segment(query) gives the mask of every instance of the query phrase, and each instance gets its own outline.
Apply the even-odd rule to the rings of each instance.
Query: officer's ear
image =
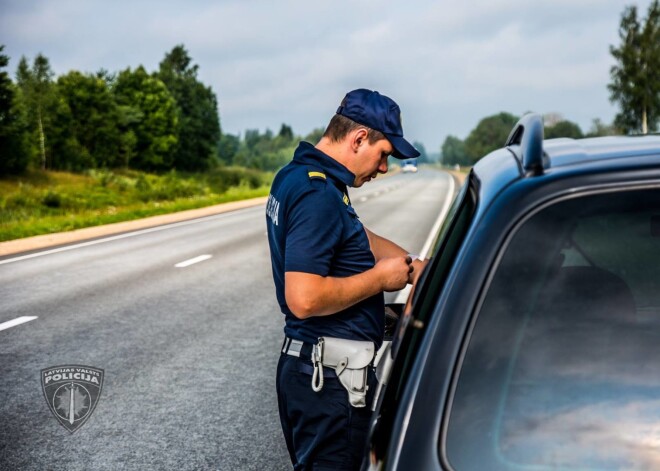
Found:
[[[368,133],[367,129],[360,127],[353,133],[351,143],[352,150],[357,153],[361,145],[367,142],[368,138]]]

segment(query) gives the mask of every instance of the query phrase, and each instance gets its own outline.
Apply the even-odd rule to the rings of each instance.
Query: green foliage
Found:
[[[283,123],[278,134],[278,136],[281,140],[285,142],[289,142],[293,141],[294,137],[293,131],[291,127]]]
[[[57,112],[58,124],[63,129],[53,145],[52,167],[56,169],[79,170],[99,167],[112,168],[121,166],[120,151],[119,111],[106,81],[98,76],[72,71],[57,79],[58,106]]]
[[[163,176],[143,174],[139,176],[135,186],[138,198],[142,201],[159,201],[174,200],[180,198],[187,198],[195,196],[204,196],[209,193],[203,182],[195,179],[178,176],[175,171],[172,171]]]
[[[287,164],[291,159],[297,145],[296,139],[289,137],[288,132],[280,132],[277,136],[273,136],[272,130],[267,129],[262,135],[258,129],[250,129],[245,131],[244,138],[238,150],[233,159],[233,164],[261,170],[274,171]],[[283,124],[282,130],[289,127]]]
[[[602,122],[600,119],[597,118],[592,120],[592,125],[589,131],[586,135],[586,137],[595,137],[615,135],[622,133],[613,125],[608,125]]]
[[[113,84],[112,90],[118,107],[119,127],[121,133],[120,150],[122,165],[126,168],[130,167],[145,170],[166,170],[172,168],[177,141],[178,127],[176,103],[164,83],[156,77],[150,76],[141,65],[134,72],[129,68],[119,73]]]
[[[217,99],[211,88],[206,86],[197,80],[198,65],[192,65],[192,60],[183,45],[179,45],[167,54],[161,63],[157,77],[165,83],[176,102],[179,125],[178,142],[174,154],[174,166],[179,170],[191,171],[204,170],[212,166],[216,159],[217,145],[221,134],[218,114]]]
[[[218,157],[221,162],[226,165],[231,164],[234,160],[235,155],[238,153],[241,144],[240,137],[235,135],[227,134],[223,134],[220,139],[218,145]]]
[[[307,135],[303,138],[303,140],[311,143],[314,144],[318,143],[322,137],[324,133],[324,128],[316,128],[313,130]]]
[[[452,135],[448,135],[441,147],[442,163],[446,165],[455,165],[468,166],[472,164],[468,159],[465,150],[465,143],[460,139]]]
[[[269,184],[272,179],[272,174],[263,172],[257,170],[240,167],[218,167],[207,173],[205,179],[206,182],[213,192],[220,193],[226,192],[232,187],[239,187],[243,186],[252,189],[260,188]]]
[[[645,21],[639,22],[636,6],[627,6],[622,15],[619,30],[620,43],[619,47],[610,46],[610,51],[617,63],[610,69],[611,81],[608,86],[611,102],[619,102],[620,110],[615,119],[615,124],[627,132],[644,132],[657,130],[660,119],[660,2],[655,0],[650,4]]]
[[[584,136],[580,128],[577,124],[567,120],[562,120],[552,125],[544,128],[544,139],[559,138],[563,137],[568,138],[580,138],[584,137]]]
[[[470,133],[467,139],[463,141],[457,137],[451,135],[447,136],[441,147],[442,163],[448,165],[470,166],[475,164],[480,158],[497,149],[502,147],[511,131],[519,119],[515,116],[505,112],[482,119],[479,123]],[[563,119],[557,114],[551,114],[555,118],[549,121],[554,123],[544,128],[544,135],[545,139],[564,137],[579,139],[584,136],[579,126],[575,123]],[[603,126],[599,119],[593,122],[599,126],[598,132],[613,134],[611,127]]]
[[[29,144],[27,131],[28,127],[24,109],[16,98],[16,89],[4,68],[8,65],[9,58],[2,53],[5,45],[0,45],[0,175],[21,173],[26,170],[29,162]]]
[[[504,112],[499,113],[499,114],[487,117],[481,120],[465,141],[465,153],[470,165],[474,164],[480,159],[489,153],[503,146],[509,134],[519,118],[511,114]]]
[[[422,142],[417,141],[413,141],[413,145],[420,153],[420,154],[417,160],[418,164],[424,163],[428,163],[431,161],[430,160],[425,147]]]
[[[52,79],[53,75],[48,59],[39,53],[34,59],[32,69],[28,64],[26,57],[20,59],[16,75],[17,83],[20,92],[18,95],[22,105],[27,113],[28,125],[31,131],[30,139],[31,145],[31,153],[34,159],[38,161],[38,165],[43,169],[48,168],[50,151],[49,138],[56,123],[53,114],[57,101],[54,84]]]
[[[13,151],[11,155],[23,155],[20,167],[64,170],[81,172],[93,169],[135,169],[162,173],[174,169],[180,172],[207,171],[220,166],[243,166],[257,170],[275,171],[290,161],[299,140],[291,126],[283,123],[276,136],[268,128],[263,134],[257,129],[246,130],[243,137],[220,133],[216,94],[197,79],[199,66],[194,64],[184,45],[178,45],[165,55],[156,73],[150,74],[141,66],[115,73],[102,69],[95,74],[85,74],[72,70],[55,81],[47,58],[39,54],[31,66],[23,56],[16,72],[18,86],[15,95],[16,123],[29,127],[18,133],[22,137],[13,144],[24,144],[27,154]],[[317,128],[304,138],[313,143],[319,142],[324,128]],[[11,89],[9,83],[3,90]]]
[[[211,172],[184,174],[174,171],[159,175],[130,170],[90,170],[85,174],[45,171],[29,171],[22,176],[0,178],[0,241],[27,236],[72,229],[105,223],[114,222],[253,197],[266,195],[274,174],[241,168],[217,168]]]
[[[62,203],[61,195],[55,191],[49,190],[42,199],[42,204],[50,208],[57,208],[61,207]]]

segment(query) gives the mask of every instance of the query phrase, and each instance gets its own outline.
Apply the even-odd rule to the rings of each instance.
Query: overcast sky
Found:
[[[610,123],[616,112],[606,89],[613,61],[608,46],[618,43],[618,27],[625,5],[636,4],[644,17],[651,0],[411,0],[403,1],[353,0],[192,0],[184,1],[66,0],[0,0],[0,41],[10,59],[9,70],[13,77],[20,55],[32,60],[37,53],[45,54],[57,76],[73,69],[91,73],[103,68],[113,72],[140,65],[153,72],[168,50],[183,43],[199,69],[199,78],[217,93],[222,130],[236,135],[250,129],[278,131],[281,123],[288,123],[299,136],[326,125],[346,91],[356,88],[372,88],[394,99],[402,107],[405,137],[423,143],[428,152],[437,152],[448,133],[464,139],[482,117],[504,111],[519,115],[527,111],[543,113],[558,112],[587,131],[595,117]]]

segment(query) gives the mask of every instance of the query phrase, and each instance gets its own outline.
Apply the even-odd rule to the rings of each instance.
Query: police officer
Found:
[[[393,100],[375,91],[359,89],[347,93],[316,147],[306,142],[300,143],[291,162],[275,175],[266,209],[266,220],[277,299],[285,318],[285,338],[277,370],[277,389],[280,418],[288,450],[295,470],[359,469],[366,442],[375,378],[373,370],[366,367],[366,407],[354,407],[334,368],[321,368],[319,338],[355,341],[359,346],[372,345],[376,350],[382,343],[384,331],[384,291],[397,291],[419,275],[424,262],[417,260],[413,262],[405,249],[363,227],[352,204],[346,187],[359,187],[387,170],[389,155],[402,159],[418,157],[419,153],[403,136],[399,107]],[[346,353],[350,365],[350,353]]]

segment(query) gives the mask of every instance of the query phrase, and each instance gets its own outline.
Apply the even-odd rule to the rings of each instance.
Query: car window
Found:
[[[456,470],[583,470],[660,469],[660,190],[644,190],[575,197],[543,209],[520,226],[503,253],[474,322],[454,386],[442,447],[445,460]]]
[[[476,191],[473,186],[473,180],[468,178],[459,191],[453,202],[449,212],[439,231],[431,251],[429,265],[420,278],[417,286],[411,297],[413,310],[408,306],[393,342],[392,351],[395,357],[410,325],[412,315],[425,323],[435,304],[437,295],[441,292],[447,275],[463,242],[464,237],[468,229],[476,208]],[[407,356],[413,357],[411,349],[406,346]]]
[[[380,417],[372,432],[371,442],[372,448],[371,452],[374,457],[382,459],[386,453],[396,412],[398,410],[399,400],[407,382],[411,367],[417,354],[424,330],[415,329],[412,325],[414,319],[427,323],[443,284],[460,248],[475,211],[477,201],[472,179],[468,178],[454,200],[436,241],[429,264],[417,285],[420,291],[414,293],[415,301],[411,310],[407,310],[399,323],[392,347],[392,354],[395,358],[387,385],[384,391],[378,410]],[[402,354],[396,354],[400,350]]]

